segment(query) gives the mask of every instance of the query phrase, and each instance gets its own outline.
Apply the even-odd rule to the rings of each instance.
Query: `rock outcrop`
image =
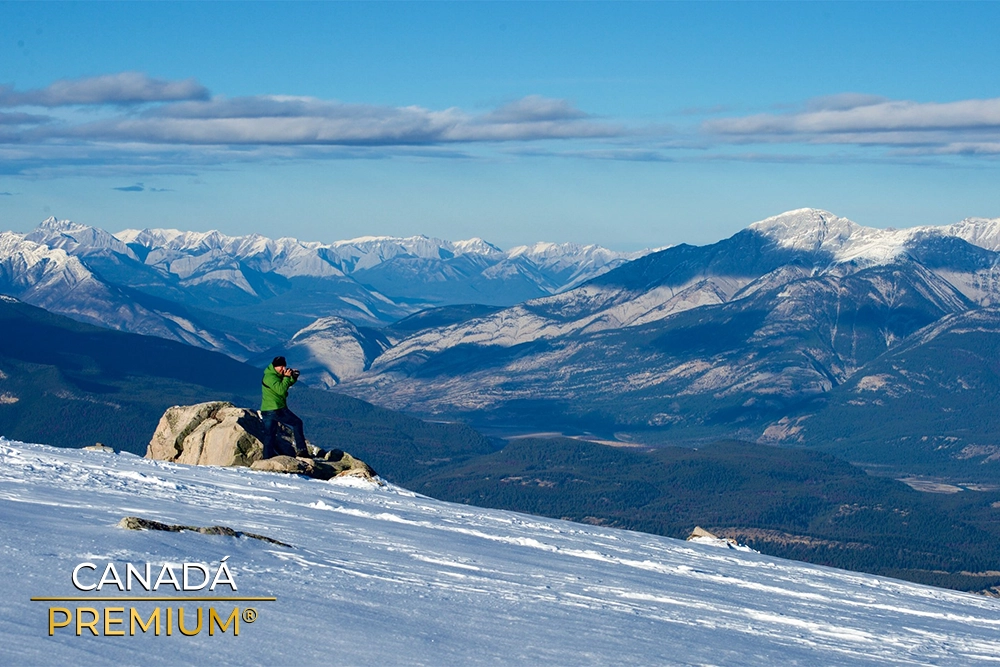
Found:
[[[719,547],[743,551],[758,553],[757,551],[745,545],[740,544],[731,538],[720,537],[698,526],[695,527],[686,539],[687,541]]]
[[[175,406],[168,409],[161,418],[147,449],[146,458],[195,465],[248,466],[262,456],[264,432],[263,425],[256,412],[235,406],[227,402],[210,402],[187,406]]]
[[[263,423],[256,411],[237,407],[230,403],[218,401],[188,406],[175,406],[168,409],[161,418],[147,449],[146,458],[193,465],[244,466],[259,470],[306,475],[320,479],[329,479],[339,475],[359,477],[374,481],[378,475],[367,464],[338,449],[327,451],[309,444],[310,458],[287,455],[294,452],[291,434],[282,427],[278,432],[277,449],[285,454],[262,460],[264,433]]]
[[[128,530],[145,530],[175,532],[194,532],[209,535],[222,535],[239,538],[244,537],[260,540],[273,544],[286,547],[291,547],[291,545],[269,537],[253,533],[235,530],[226,526],[212,526],[204,527],[166,524],[141,517],[129,516],[122,518],[116,526]]]
[[[251,464],[250,469],[295,474],[301,474],[324,480],[339,476],[354,476],[364,479],[373,480],[377,474],[367,464],[339,450],[333,450],[328,452],[311,448],[312,457],[308,458],[282,455],[270,458],[255,461]]]

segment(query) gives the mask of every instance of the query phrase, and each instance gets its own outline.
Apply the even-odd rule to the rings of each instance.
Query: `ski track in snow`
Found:
[[[1000,662],[1000,602],[988,598],[649,535],[440,502],[393,486],[378,487],[354,480],[323,482],[239,469],[188,467],[131,456],[62,449],[0,440],[0,565],[7,593],[0,601],[0,664],[112,663],[465,665],[470,664],[712,664],[725,665],[994,664]],[[47,604],[28,601],[31,596],[73,595],[70,573],[79,562],[153,563],[214,562],[227,555],[241,595],[276,595],[279,601],[259,604],[259,621],[241,626],[241,636],[76,637],[69,629],[47,637]],[[118,529],[114,524],[128,514],[183,525],[221,525],[265,535],[293,545],[291,549],[247,538]]]

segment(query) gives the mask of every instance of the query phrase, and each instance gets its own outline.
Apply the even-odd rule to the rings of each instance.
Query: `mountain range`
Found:
[[[437,498],[684,538],[695,524],[750,545],[764,553],[965,590],[994,592],[1000,581],[996,573],[998,488],[980,485],[975,493],[921,494],[900,481],[872,475],[830,455],[805,449],[792,450],[753,443],[709,443],[696,449],[676,447],[622,447],[564,438],[488,439],[465,424],[424,421],[337,393],[296,385],[290,403],[305,422],[307,438],[325,449],[346,449],[372,465],[385,479]],[[168,340],[99,328],[5,297],[0,298],[0,434],[9,438],[35,438],[57,446],[76,448],[100,442],[121,451],[143,454],[160,417],[169,406],[223,400],[252,409],[259,405],[261,369],[221,354]],[[433,311],[417,320],[437,320]]]
[[[992,342],[1000,329],[1000,219],[971,218],[953,225],[898,230],[869,228],[818,209],[799,209],[754,223],[729,238],[707,246],[678,245],[632,258],[594,247],[539,245],[502,251],[479,239],[453,243],[420,237],[401,239],[370,237],[328,244],[164,230],[129,230],[115,234],[51,218],[27,235],[8,233],[0,237],[0,287],[23,300],[91,322],[168,337],[262,364],[282,352],[310,384],[436,420],[462,421],[501,434],[552,432],[623,442],[694,445],[722,438],[821,448],[887,472],[951,473],[991,480],[1000,451],[991,416],[1000,406],[1000,384]]]
[[[503,306],[570,288],[643,253],[619,253],[595,246],[542,243],[503,251],[481,239],[453,242],[423,237],[367,237],[328,244],[285,238],[275,240],[256,235],[232,237],[216,232],[186,232],[160,229],[126,230],[116,233],[52,217],[27,234],[0,232],[0,292],[88,323],[176,340],[244,359],[285,341],[320,318],[340,317],[361,326],[384,326],[427,307],[471,302]]]
[[[867,229],[822,211],[801,210],[768,219],[710,247],[679,246],[646,255],[561,293],[510,306],[458,304],[426,308],[386,326],[371,326],[332,314],[315,319],[278,346],[248,352],[253,365],[177,342],[89,326],[8,298],[0,299],[0,433],[77,447],[97,440],[140,452],[159,415],[171,404],[223,399],[253,406],[262,366],[283,350],[315,385],[335,392],[296,387],[295,404],[314,438],[356,452],[391,479],[442,498],[679,536],[696,522],[772,553],[971,590],[993,587],[995,474],[1000,445],[992,436],[1000,395],[997,347],[1000,319],[990,278],[998,251],[968,242],[961,234],[988,245],[990,221],[902,232]],[[34,245],[39,284],[57,295],[59,281],[45,282],[48,252],[81,275],[81,286],[110,285],[105,275],[134,276],[105,293],[134,308],[138,298],[229,322],[179,287],[124,240],[95,232],[69,251],[20,238],[22,251]],[[972,493],[930,501],[895,480],[869,478],[859,469],[815,452],[790,452],[763,444],[818,448],[894,477],[916,473],[961,478]],[[604,443],[545,438],[514,438],[503,444],[452,420],[502,433],[563,432]],[[137,290],[144,274],[184,296],[173,300]],[[426,422],[350,398],[340,391],[436,419]],[[759,441],[755,445],[715,443],[727,436]],[[657,448],[665,444],[693,445],[695,449]]]
[[[894,401],[904,380],[882,381],[889,356],[898,351],[896,377],[918,382],[905,360],[921,358],[928,345],[947,343],[976,358],[987,358],[997,319],[1000,220],[972,219],[950,226],[891,230],[869,229],[824,211],[801,209],[763,220],[720,242],[702,247],[680,245],[647,255],[565,292],[413,333],[366,363],[369,369],[347,380],[338,389],[401,410],[490,427],[571,432],[589,431],[607,439],[678,443],[729,436],[774,443],[830,445],[851,440],[843,432],[867,402]],[[940,460],[992,461],[1000,441],[961,410],[946,417],[960,434],[942,448],[938,430],[922,431],[927,424],[900,416],[901,433],[879,448],[898,448],[903,437],[931,469]],[[964,392],[971,401],[992,401],[1000,382],[991,365],[982,366],[977,392],[945,355],[938,359],[937,390],[923,385],[925,403],[935,406],[943,393]],[[886,452],[854,447],[852,460],[888,463]],[[833,407],[840,429],[812,428]]]

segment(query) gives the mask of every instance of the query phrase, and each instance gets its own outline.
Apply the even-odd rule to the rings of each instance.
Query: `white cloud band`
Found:
[[[18,92],[9,86],[0,87],[0,106],[12,107],[21,106],[34,106],[53,107],[79,105],[128,105],[155,102],[208,99],[208,90],[192,79],[177,81],[169,81],[151,78],[140,72],[124,72],[115,74],[69,80],[59,80],[44,88]]]

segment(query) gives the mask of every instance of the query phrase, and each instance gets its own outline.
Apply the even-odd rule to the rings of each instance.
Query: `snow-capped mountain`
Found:
[[[47,234],[53,245],[35,242],[20,234],[8,232],[0,233],[0,291],[30,304],[86,322],[111,328],[176,340],[197,346],[223,351],[237,356],[248,351],[240,341],[227,336],[225,332],[199,322],[186,308],[147,299],[127,288],[108,283],[90,269],[79,256],[68,254],[66,248],[90,258],[107,257],[121,249],[111,240],[85,231],[84,241],[94,240],[91,244],[78,242],[72,234],[76,230],[70,225],[53,225],[30,236],[37,238]]]
[[[490,257],[499,257],[504,254],[499,248],[479,238],[453,242],[421,236],[405,237],[368,236],[347,240],[337,241],[329,246],[331,260],[336,262],[347,273],[371,268],[399,257],[409,257],[434,260],[445,259],[468,254]]]
[[[240,469],[183,466],[134,457],[0,441],[0,506],[4,515],[1,568],[7,593],[0,607],[0,662],[29,665],[81,661],[114,664],[238,663],[355,664],[642,664],[809,665],[966,664],[1000,660],[1000,604],[994,599],[816,566],[709,545],[436,501],[396,487],[340,480],[325,482]],[[200,564],[214,574],[224,560],[236,586],[197,594],[274,597],[272,602],[33,602],[32,597],[80,596],[70,579],[79,563],[93,563],[79,578],[96,582],[111,562],[124,573],[129,563],[158,572],[163,565]],[[130,629],[127,608],[134,605],[145,618],[156,605],[186,608],[185,626],[191,633],[196,607],[213,605],[223,615],[252,606],[257,613],[240,621],[239,636],[204,625],[196,635],[182,638],[175,621],[172,638]],[[49,607],[126,607],[124,625],[98,622],[97,634],[124,629],[125,636],[93,636],[86,626],[78,637],[71,625],[48,633]],[[281,541],[282,545],[251,538],[183,532],[131,531],[115,526],[127,514],[188,526],[222,525]],[[111,584],[89,594],[98,598],[121,593]],[[166,584],[155,593],[186,597]]]
[[[266,366],[274,355],[285,356],[289,366],[298,369],[302,374],[305,384],[329,389],[345,381],[360,375],[369,368],[372,361],[391,345],[387,338],[374,329],[359,328],[347,320],[337,317],[324,317],[319,319],[299,331],[286,343],[262,355],[255,360],[258,366]]]
[[[382,327],[430,305],[476,303],[508,306],[529,298],[554,293],[608,270],[641,253],[618,253],[593,246],[541,244],[505,252],[478,238],[454,242],[424,237],[366,237],[327,244],[286,238],[272,239],[257,235],[229,236],[216,232],[195,232],[166,229],[128,229],[114,235],[98,228],[51,217],[27,234],[6,233],[0,252],[0,262],[6,265],[5,281],[14,296],[70,316],[120,329],[171,338],[245,358],[283,341],[319,318],[340,317],[360,326]]]
[[[997,303],[1000,287],[994,278],[1000,253],[969,243],[963,236],[987,243],[996,221],[965,222],[946,227],[888,230],[867,228],[824,211],[803,208],[758,222],[728,239],[705,247],[678,246],[644,256],[571,290],[470,319],[415,332],[375,359],[367,372],[345,383],[343,391],[399,409],[489,423],[597,429],[606,434],[683,426],[754,439],[806,402],[821,398],[909,336],[944,317]]]
[[[354,276],[360,283],[373,286],[383,294],[442,304],[471,302],[510,305],[522,299],[522,290],[532,290],[531,296],[555,293],[601,273],[644,253],[619,253],[595,246],[544,243],[518,247],[506,252],[479,238],[453,242],[424,236],[405,237],[371,236],[325,244],[286,238],[274,240],[257,235],[231,237],[215,232],[200,233],[158,229],[126,230],[114,235],[146,256],[144,262],[189,281],[194,277],[204,282],[229,280],[250,294],[248,281],[212,272],[220,261],[230,272],[240,263],[263,273],[275,273],[287,278],[308,277]],[[478,289],[461,283],[479,284]]]
[[[53,216],[40,223],[32,232],[25,235],[24,239],[55,249],[61,249],[70,254],[84,257],[121,255],[133,260],[139,260],[136,256],[121,239],[101,229],[78,224],[68,220],[59,220]]]

